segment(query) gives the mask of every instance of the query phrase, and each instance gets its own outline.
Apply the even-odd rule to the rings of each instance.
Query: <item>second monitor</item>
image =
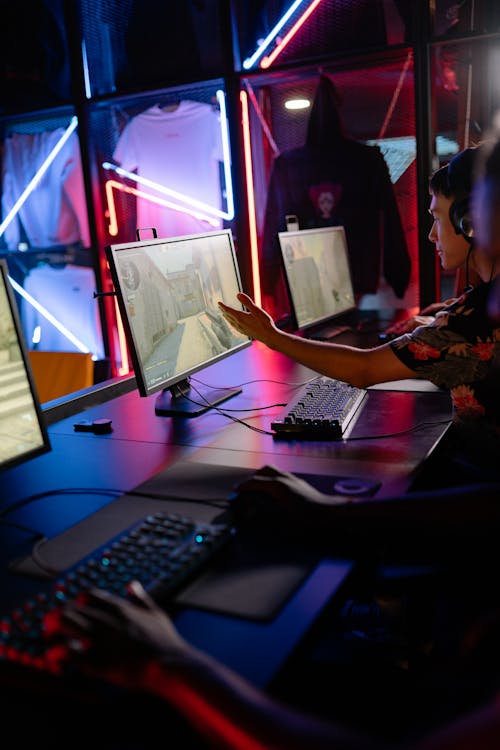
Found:
[[[190,378],[194,373],[250,344],[251,339],[236,333],[227,325],[216,303],[220,300],[234,306],[241,284],[231,231],[219,230],[201,234],[110,245],[106,250],[139,391],[143,397],[159,391],[154,411],[161,416],[196,416],[239,392],[240,388],[214,388],[198,385],[191,391]]]
[[[350,269],[346,236],[343,226],[328,227],[282,232],[278,234],[284,269],[296,329],[301,331],[311,329],[355,309],[355,299]]]

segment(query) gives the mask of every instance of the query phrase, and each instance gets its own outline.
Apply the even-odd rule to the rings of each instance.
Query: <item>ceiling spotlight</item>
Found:
[[[310,106],[310,99],[291,99],[286,101],[285,102],[285,108],[289,110],[296,110],[305,109]]]

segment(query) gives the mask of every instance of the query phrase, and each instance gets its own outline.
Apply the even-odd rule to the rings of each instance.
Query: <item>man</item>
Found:
[[[453,406],[454,428],[446,441],[459,440],[458,445],[475,452],[480,465],[487,467],[496,450],[500,456],[500,404],[495,363],[500,357],[500,330],[487,318],[486,303],[490,286],[500,270],[488,256],[476,250],[469,205],[476,149],[467,149],[452,159],[449,165],[438,170],[430,179],[432,227],[428,236],[434,244],[443,268],[456,269],[462,266],[475,272],[481,281],[473,288],[469,287],[449,306],[438,312],[433,321],[378,347],[363,349],[331,342],[314,341],[280,330],[266,311],[258,307],[248,295],[240,293],[237,298],[248,310],[236,309],[219,301],[219,306],[226,320],[238,331],[297,361],[323,375],[365,388],[377,383],[413,378],[422,378],[450,391]],[[462,477],[452,468],[443,483],[462,481]],[[456,450],[454,441],[450,446],[450,455]],[[468,474],[469,468],[462,464],[463,471]]]

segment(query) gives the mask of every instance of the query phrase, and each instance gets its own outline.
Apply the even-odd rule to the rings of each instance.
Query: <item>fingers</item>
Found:
[[[127,593],[132,601],[139,606],[150,611],[157,609],[157,605],[138,580],[133,580],[128,584]]]
[[[250,296],[242,292],[237,294],[237,298],[242,304],[250,309],[256,308],[257,306]]]

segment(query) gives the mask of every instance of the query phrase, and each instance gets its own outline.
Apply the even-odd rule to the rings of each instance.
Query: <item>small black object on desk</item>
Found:
[[[107,434],[112,432],[112,420],[107,418],[103,418],[99,419],[96,419],[92,421],[88,420],[83,420],[74,424],[73,427],[76,432],[91,432],[94,434]]]

